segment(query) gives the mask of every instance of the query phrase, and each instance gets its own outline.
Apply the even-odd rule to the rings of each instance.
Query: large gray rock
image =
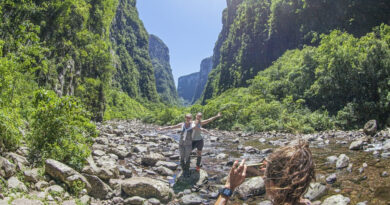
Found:
[[[336,163],[336,167],[337,169],[341,169],[347,167],[348,167],[349,163],[349,157],[344,154],[341,154],[338,158],[337,162]]]
[[[123,203],[125,204],[123,205],[143,205],[146,200],[146,199],[143,198],[138,196],[135,196],[125,199]]]
[[[176,170],[178,168],[178,164],[174,163],[174,162],[158,161],[155,166],[160,167],[158,166],[163,166],[168,168],[172,170]]]
[[[355,141],[354,141],[350,144],[349,149],[352,150],[361,150],[363,147],[364,141],[362,140],[357,140]]]
[[[153,166],[159,161],[161,161],[165,159],[163,155],[156,153],[151,152],[151,153],[142,157],[142,164],[146,166]]]
[[[343,195],[337,194],[339,195],[334,195],[325,199],[322,204],[323,205],[346,205],[350,203],[350,199],[347,197],[341,196]]]
[[[5,153],[4,156],[9,159],[13,161],[16,165],[18,170],[20,171],[24,169],[28,164],[28,162],[26,158],[25,157],[12,152],[7,152],[9,153]]]
[[[173,171],[165,167],[161,166],[158,167],[154,170],[161,175],[164,176],[172,176],[174,174]]]
[[[130,196],[139,196],[147,199],[152,198],[156,198],[160,200],[161,202],[166,203],[171,200],[174,194],[173,193],[168,184],[161,181],[149,178],[143,177],[132,177],[134,178],[127,179],[123,181],[121,185],[124,192]]]
[[[93,188],[92,189],[89,193],[89,195],[95,198],[100,199],[107,199],[109,198],[109,194],[112,192],[112,189],[99,178],[98,177],[93,175],[83,174],[83,175],[88,181]]]
[[[319,199],[327,193],[327,187],[324,185],[320,183],[311,183],[308,190],[305,194],[304,197],[312,201]]]
[[[37,200],[22,198],[18,199],[14,199],[16,200],[12,201],[11,205],[43,205],[43,203],[41,201]]]
[[[16,166],[13,164],[7,159],[0,156],[0,176],[5,177],[3,178],[8,178],[12,176],[16,173]]]
[[[375,120],[371,120],[367,122],[364,126],[364,133],[368,135],[374,135],[376,133],[377,129],[377,121]]]
[[[131,153],[127,151],[127,149],[123,146],[119,146],[117,147],[113,147],[108,150],[108,153],[111,153],[117,155],[120,159],[124,159],[124,158],[132,156],[131,155]]]
[[[9,178],[7,182],[8,186],[8,188],[12,190],[16,190],[24,192],[27,192],[28,190],[26,186],[20,181],[15,177],[10,177],[12,178]]]
[[[90,184],[86,178],[76,171],[70,167],[62,163],[52,159],[47,159],[45,165],[45,172],[52,177],[65,183],[70,186],[74,186],[72,185],[77,181],[82,183],[87,190],[89,192],[90,192],[92,188]]]
[[[265,193],[265,186],[264,181],[262,177],[254,177],[247,180],[237,188],[236,192],[238,193],[239,198],[244,199],[246,199],[251,196],[256,196],[261,195]]]
[[[186,205],[197,205],[202,204],[203,200],[202,198],[195,194],[188,194],[190,195],[186,195],[181,198],[181,204]]]
[[[40,179],[41,177],[39,173],[39,169],[35,168],[30,170],[25,170],[24,172],[25,180],[28,182],[37,183]]]

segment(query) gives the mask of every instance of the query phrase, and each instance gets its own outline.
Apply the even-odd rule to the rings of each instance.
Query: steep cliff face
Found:
[[[227,0],[228,5],[223,14],[223,28],[215,46],[213,60],[215,69],[210,73],[208,82],[206,86],[202,103],[230,88],[248,86],[248,80],[252,79],[258,72],[268,67],[288,49],[301,48],[305,45],[317,45],[318,34],[327,33],[334,29],[344,30],[357,36],[361,36],[368,32],[375,26],[385,23],[390,23],[390,1],[384,0],[362,1],[358,0],[342,1],[315,0],[309,1],[281,0]]]
[[[212,57],[208,57],[210,58],[203,59],[200,66],[199,77],[196,87],[192,102],[193,103],[195,103],[201,96],[203,92],[205,86],[207,82],[208,76],[210,72],[212,69],[213,62],[212,61]]]
[[[178,96],[184,100],[183,104],[186,105],[190,105],[193,99],[198,82],[199,78],[199,72],[198,72],[183,76],[178,79]]]
[[[153,66],[154,70],[154,74],[156,81],[156,85],[157,91],[162,101],[168,104],[178,104],[178,97],[171,68],[170,63],[169,50],[168,48],[161,39],[154,35],[149,35],[149,54],[152,61]]]
[[[152,101],[157,102],[159,98],[157,93],[153,67],[149,56],[148,45],[149,36],[144,27],[143,24],[139,18],[137,9],[136,8],[136,0],[120,0],[117,9],[115,17],[112,23],[110,36],[116,56],[115,65],[117,71],[114,78],[117,83],[117,85],[131,97],[139,99],[142,98]]]

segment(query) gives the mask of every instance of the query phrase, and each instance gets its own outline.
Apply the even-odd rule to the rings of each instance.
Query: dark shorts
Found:
[[[204,145],[204,141],[203,139],[201,140],[192,141],[192,149],[198,148],[197,149],[198,151],[202,151]]]

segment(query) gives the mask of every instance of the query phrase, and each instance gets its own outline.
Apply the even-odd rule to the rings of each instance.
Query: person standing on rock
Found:
[[[196,148],[197,148],[197,155],[196,170],[199,171],[200,171],[202,155],[203,145],[204,147],[204,142],[203,138],[201,134],[201,131],[203,131],[209,134],[209,132],[205,129],[202,128],[202,126],[207,124],[222,116],[221,113],[219,113],[215,116],[206,120],[203,120],[202,122],[202,114],[200,111],[198,114],[197,112],[192,139],[192,150]]]
[[[190,156],[192,149],[192,139],[194,124],[192,121],[192,115],[190,114],[186,114],[185,117],[185,121],[186,122],[177,124],[177,125],[160,128],[159,130],[177,129],[181,128],[180,138],[179,142],[180,162],[183,172],[183,176],[189,176],[190,174],[189,170],[190,166]]]

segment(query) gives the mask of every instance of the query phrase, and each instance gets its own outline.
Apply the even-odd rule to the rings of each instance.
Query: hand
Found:
[[[227,179],[227,181],[225,185],[225,187],[231,189],[233,192],[233,190],[244,182],[246,175],[247,167],[245,164],[245,160],[244,158],[239,166],[238,165],[238,160],[235,161]]]

